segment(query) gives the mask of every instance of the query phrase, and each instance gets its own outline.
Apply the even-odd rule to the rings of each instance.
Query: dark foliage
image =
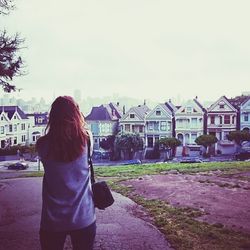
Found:
[[[11,84],[13,77],[18,76],[24,74],[23,69],[23,62],[21,58],[18,54],[19,50],[22,48],[21,45],[24,41],[24,39],[20,38],[19,34],[15,34],[14,36],[9,36],[5,30],[0,32],[0,84],[5,92],[9,92],[17,90],[15,85]],[[14,9],[14,5],[13,0],[0,0],[0,15],[8,15],[10,11]]]
[[[17,90],[16,89],[16,87],[9,82],[13,79],[13,77],[22,75],[23,73],[22,66],[23,68],[23,62],[20,56],[17,55],[17,52],[21,49],[21,45],[24,41],[24,40],[20,38],[19,34],[14,35],[13,37],[7,35],[6,31],[3,31],[0,35],[0,84],[5,92],[9,92]]]
[[[0,15],[8,15],[10,11],[14,9],[15,8],[14,5],[13,0],[0,0]]]
[[[242,130],[244,131],[237,131],[239,130],[230,132],[228,136],[227,137],[230,141],[234,141],[239,145],[241,145],[243,141],[250,141],[250,133],[246,131]]]

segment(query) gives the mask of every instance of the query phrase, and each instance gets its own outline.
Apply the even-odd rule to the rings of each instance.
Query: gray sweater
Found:
[[[89,169],[87,157],[87,146],[80,157],[73,161],[68,163],[61,162],[45,159],[44,154],[48,148],[44,145],[37,150],[44,167],[44,171],[42,199],[41,229],[55,232],[75,230],[87,227],[96,220],[94,204],[93,203]]]

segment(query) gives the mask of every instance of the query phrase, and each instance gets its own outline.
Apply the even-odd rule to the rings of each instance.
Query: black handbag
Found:
[[[114,203],[114,199],[112,194],[106,182],[104,181],[97,182],[95,181],[93,165],[92,158],[90,154],[90,140],[88,140],[88,161],[90,169],[91,177],[92,188],[93,194],[93,199],[95,207],[96,207],[103,210],[108,207],[112,205]]]

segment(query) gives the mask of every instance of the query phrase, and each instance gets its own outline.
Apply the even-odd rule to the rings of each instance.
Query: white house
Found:
[[[40,112],[38,113],[27,114],[27,116],[29,120],[28,133],[28,137],[27,144],[34,144],[37,142],[38,138],[44,135],[45,134],[45,130],[48,122],[48,114],[47,112],[43,112],[43,113]]]
[[[175,128],[176,138],[177,138],[181,141],[183,146],[192,147],[196,147],[195,139],[199,136],[203,134],[204,134],[205,127],[204,129],[205,119],[205,110],[202,106],[198,101],[196,97],[195,99],[187,101],[187,102],[180,107],[179,108],[175,113]]]
[[[28,138],[28,134],[29,120],[25,113],[17,106],[0,106],[0,134],[1,148],[3,148],[9,145],[9,146],[18,145],[18,144],[25,145],[27,142]]]
[[[138,133],[143,140],[145,146],[145,129],[146,121],[145,119],[150,110],[146,105],[137,105],[139,106],[132,107],[122,116],[119,122],[121,132],[126,133]]]
[[[146,147],[151,148],[152,148],[159,139],[169,137],[173,137],[174,129],[174,122],[173,118],[174,116],[174,112],[178,109],[174,106],[169,103],[167,102],[163,104],[159,104],[152,110],[147,114],[145,120],[146,120],[145,133],[145,141]]]

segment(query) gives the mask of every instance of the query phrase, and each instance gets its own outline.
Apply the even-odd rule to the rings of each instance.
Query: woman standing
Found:
[[[88,162],[88,156],[87,143],[89,136],[85,127],[85,123],[78,106],[72,98],[68,96],[60,96],[53,102],[49,117],[49,121],[46,130],[46,135],[40,138],[37,143],[37,150],[43,164],[44,168],[42,203],[42,210],[40,232],[40,241],[42,250],[62,250],[67,235],[70,235],[72,244],[74,250],[92,250],[96,231],[95,216],[95,210],[93,202]]]

